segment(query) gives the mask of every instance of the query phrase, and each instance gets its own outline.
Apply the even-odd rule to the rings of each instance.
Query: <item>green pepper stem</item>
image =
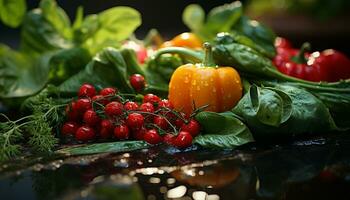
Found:
[[[304,55],[306,52],[310,51],[311,47],[310,43],[306,42],[304,43],[303,43],[297,55],[292,57],[291,60],[296,63],[303,64],[307,62],[307,60]]]
[[[213,58],[212,47],[210,43],[206,42],[203,44],[204,52],[205,50],[205,54],[202,64],[204,65],[202,66],[209,67],[216,67],[216,63],[215,65]]]

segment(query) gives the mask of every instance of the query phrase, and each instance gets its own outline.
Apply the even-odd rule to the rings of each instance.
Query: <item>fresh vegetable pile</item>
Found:
[[[141,23],[140,13],[130,7],[115,7],[97,14],[84,16],[82,7],[78,9],[75,20],[72,24],[64,11],[53,0],[41,0],[38,8],[22,15],[16,12],[12,19],[7,12],[1,12],[0,19],[13,27],[22,23],[20,49],[15,51],[4,45],[0,45],[0,99],[5,113],[18,112],[16,116],[1,114],[0,131],[0,161],[7,160],[20,155],[62,153],[79,154],[128,151],[144,148],[161,143],[180,149],[195,145],[205,148],[231,149],[253,141],[276,141],[292,138],[297,135],[328,133],[349,130],[350,126],[350,72],[349,58],[336,50],[308,53],[306,44],[301,50],[293,49],[291,44],[285,39],[278,38],[270,29],[244,15],[242,5],[238,1],[214,8],[207,15],[199,5],[191,4],[183,11],[183,20],[192,32],[181,34],[164,43],[161,36],[154,30],[142,41],[135,38],[132,33]],[[83,145],[78,147],[73,146],[62,149],[61,144],[70,145],[79,143]],[[7,4],[0,4],[0,11],[6,9]],[[24,1],[18,1],[24,9]]]

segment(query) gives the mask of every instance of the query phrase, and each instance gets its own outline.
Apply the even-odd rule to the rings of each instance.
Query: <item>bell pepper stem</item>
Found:
[[[212,47],[210,43],[206,42],[203,45],[204,50],[205,54],[202,64],[204,65],[202,66],[209,67],[216,67],[216,63],[215,65],[213,58]]]
[[[310,51],[311,47],[310,43],[306,42],[304,43],[303,43],[297,55],[292,57],[291,60],[296,63],[302,64],[307,62],[307,60],[304,55],[306,52]]]

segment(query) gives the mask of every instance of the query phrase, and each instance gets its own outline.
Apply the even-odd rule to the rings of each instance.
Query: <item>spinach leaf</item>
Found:
[[[73,75],[74,75],[84,68],[89,62],[91,59],[91,57],[89,53],[86,49],[78,47],[73,48],[60,50],[56,52],[55,53],[50,60],[50,65],[49,82],[55,84],[59,84],[61,83]]]
[[[289,137],[300,134],[311,133],[320,133],[334,130],[338,130],[327,108],[323,103],[323,102],[310,93],[305,90],[288,85],[280,84],[274,88],[265,87],[258,88],[259,98],[259,107],[257,112],[255,107],[252,103],[256,97],[251,95],[251,91],[244,96],[233,110],[233,112],[242,118],[247,125],[252,131],[255,139],[266,140],[273,138],[277,139]]]
[[[0,98],[10,98],[28,96],[36,93],[42,89],[46,84],[49,71],[49,61],[51,57],[51,54],[45,54],[37,59],[33,59],[23,54],[14,51],[5,46],[0,46]]]
[[[127,66],[125,61],[120,51],[114,48],[108,47],[103,50],[95,56],[91,62],[86,66],[84,70],[75,75],[68,79],[59,86],[59,89],[63,92],[70,92],[75,93],[83,83],[90,83],[95,85],[96,87],[100,88],[113,86],[118,88],[121,92],[132,93],[134,92],[128,81]]]
[[[201,125],[203,129],[203,134],[196,137],[193,142],[207,148],[212,148],[231,149],[250,142],[254,141],[254,140],[248,128],[238,119],[235,116],[232,112],[219,113],[211,112],[202,112],[196,115],[196,120],[198,120]]]
[[[0,20],[5,24],[9,26],[14,28],[19,26],[21,23],[25,14],[26,10],[26,1],[24,0],[0,0]]]
[[[75,147],[70,147],[59,150],[55,152],[61,154],[76,155],[96,154],[98,153],[111,153],[132,151],[147,148],[149,147],[149,144],[144,141],[119,141],[117,142],[101,143],[91,144]]]

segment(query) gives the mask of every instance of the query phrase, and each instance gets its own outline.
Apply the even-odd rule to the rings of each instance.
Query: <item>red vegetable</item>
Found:
[[[151,129],[147,131],[144,136],[144,140],[150,144],[157,144],[161,142],[162,142],[162,138],[158,133],[156,129]]]
[[[82,98],[83,99],[79,99],[74,103],[76,104],[72,104],[72,109],[73,113],[75,111],[83,113],[88,110],[91,109],[92,106],[91,101],[90,99]]]
[[[110,96],[114,95],[118,93],[118,90],[115,88],[108,87],[103,89],[102,89],[99,94],[103,96]]]
[[[160,103],[161,99],[157,96],[153,94],[147,94],[144,96],[143,103],[147,103],[148,102],[153,104],[153,105],[157,104],[158,105]]]
[[[83,120],[86,124],[90,126],[94,126],[98,124],[100,122],[100,118],[99,117],[96,113],[96,112],[92,110],[88,110],[84,113]]]
[[[140,106],[140,110],[144,112],[152,113],[154,112],[154,108],[153,104],[152,104],[148,102],[144,103],[143,102]]]
[[[75,134],[75,136],[76,140],[83,141],[87,141],[91,140],[95,138],[95,133],[94,129],[88,126],[84,125],[77,129],[77,130]]]
[[[153,123],[160,128],[164,130],[168,129],[169,125],[165,118],[160,116],[155,116],[153,120]]]
[[[188,132],[194,137],[198,135],[200,131],[200,126],[199,122],[193,119],[191,119],[187,124],[183,124],[181,128],[182,131],[186,131]]]
[[[139,108],[138,104],[137,103],[132,101],[129,101],[124,104],[124,109],[129,111],[136,110]]]
[[[100,132],[99,130],[100,136],[101,138],[105,139],[109,138],[112,134],[114,129],[114,127],[111,121],[106,119],[105,119],[101,121],[100,126]]]
[[[350,78],[350,60],[343,54],[337,51],[330,49],[326,50],[322,52],[315,52],[311,54],[305,52],[310,49],[309,43],[304,43],[301,49],[299,50],[291,48],[290,43],[286,39],[280,38],[275,43],[277,51],[277,54],[273,61],[279,71],[287,75],[302,79],[316,82],[323,81],[334,82],[338,81],[342,79],[346,79]]]
[[[129,127],[134,130],[136,130],[141,129],[144,124],[144,118],[141,114],[137,113],[130,113],[127,118],[126,121],[126,122],[128,126]]]
[[[189,132],[185,131],[180,131],[179,133],[173,141],[173,145],[179,148],[184,148],[188,147],[192,145],[192,142],[193,138]]]
[[[61,129],[61,133],[63,136],[74,135],[79,127],[78,128],[78,124],[74,122],[68,122],[64,123]]]
[[[95,90],[94,86],[93,86],[89,84],[83,84],[80,88],[78,94],[79,97],[90,97],[90,98],[94,96],[96,94],[96,90]]]
[[[134,74],[130,76],[129,80],[132,87],[137,91],[142,91],[145,87],[145,80],[143,76],[139,74]]]
[[[119,125],[115,127],[114,132],[114,136],[119,139],[124,140],[129,138],[129,132],[130,134],[129,128],[125,125],[121,124],[123,125]]]
[[[121,115],[123,112],[123,105],[121,103],[113,101],[114,102],[111,102],[106,105],[104,110],[106,115],[110,117],[113,117]]]

